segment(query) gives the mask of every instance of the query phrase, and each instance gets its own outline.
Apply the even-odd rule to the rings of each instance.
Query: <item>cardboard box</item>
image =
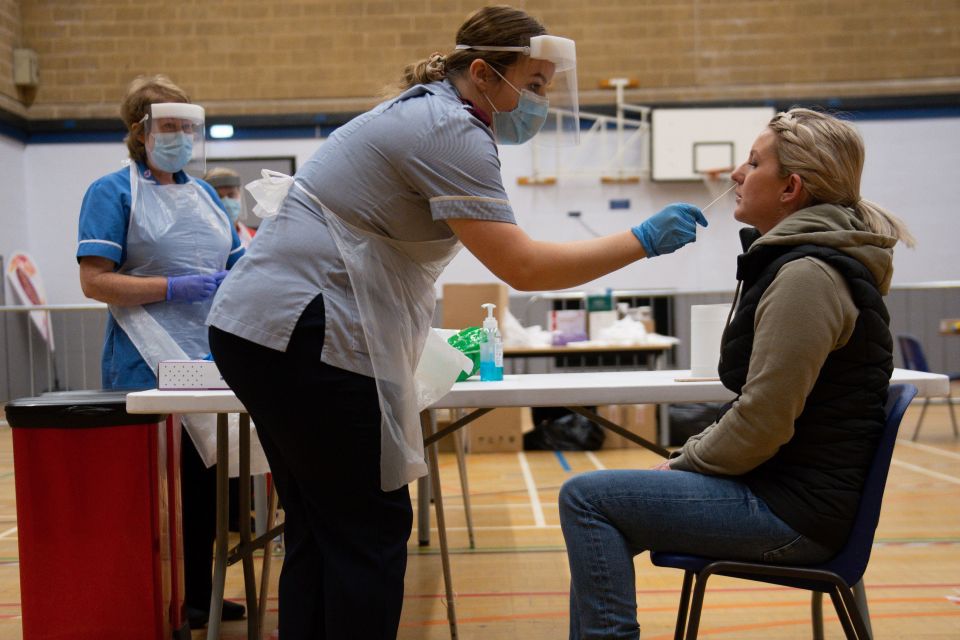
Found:
[[[615,405],[603,407],[598,407],[598,415],[607,419],[635,434],[653,443],[658,443],[658,426],[656,404],[638,404],[636,405]],[[605,437],[602,449],[640,448],[640,446],[613,432],[605,429]]]
[[[441,306],[442,310],[441,328],[460,330],[472,326],[481,326],[486,313],[481,305],[485,303],[492,303],[496,305],[494,313],[502,332],[504,325],[504,315],[509,306],[508,287],[501,283],[481,283],[477,284],[443,284]]]
[[[229,388],[213,361],[205,360],[167,360],[159,362],[158,370],[158,389],[163,390],[224,390]]]
[[[508,407],[495,409],[469,424],[458,432],[447,436],[438,442],[438,451],[449,453],[455,452],[455,439],[458,433],[464,438],[465,451],[475,453],[513,451],[520,451],[523,447],[522,435],[533,429],[531,408],[512,408]],[[447,427],[460,418],[471,413],[474,409],[464,409],[457,411],[449,409],[439,409],[434,412],[437,432]]]
[[[523,447],[523,434],[533,429],[532,415],[530,407],[501,407],[494,410],[467,425],[468,434],[467,439],[467,450],[471,453],[522,451]]]

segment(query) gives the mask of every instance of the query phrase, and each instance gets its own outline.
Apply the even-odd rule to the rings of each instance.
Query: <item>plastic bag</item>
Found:
[[[261,169],[262,178],[248,183],[245,188],[253,197],[257,203],[253,209],[253,213],[260,218],[270,218],[276,216],[294,181],[292,177],[279,172],[266,169]]]
[[[480,327],[469,327],[456,333],[448,338],[448,343],[469,358],[472,362],[472,367],[469,371],[465,368],[456,381],[461,382],[476,374],[479,370],[480,366],[480,345],[484,342],[485,338],[484,330]]]
[[[605,436],[603,429],[580,414],[570,413],[559,418],[543,420],[536,425],[534,430],[523,435],[523,444],[524,450],[599,450],[602,446]]]
[[[448,330],[434,329],[429,330],[414,376],[417,405],[417,410],[421,411],[433,404],[448,393],[459,375],[470,369],[472,363],[470,359],[446,342]]]
[[[670,433],[669,442],[670,446],[682,446],[690,437],[699,433],[719,419],[722,414],[723,403],[679,403],[669,405],[669,417]]]

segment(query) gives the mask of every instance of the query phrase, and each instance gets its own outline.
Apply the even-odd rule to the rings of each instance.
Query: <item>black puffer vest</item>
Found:
[[[765,501],[775,514],[800,533],[838,551],[847,539],[859,501],[860,493],[885,420],[884,409],[892,368],[892,339],[889,330],[889,316],[872,274],[861,262],[837,250],[815,245],[781,246],[766,245],[738,257],[738,280],[742,281],[742,295],[731,322],[724,332],[719,371],[724,386],[739,394],[745,382],[753,345],[754,319],[758,303],[782,266],[798,258],[813,257],[824,261],[843,275],[859,312],[852,335],[845,346],[829,354],[795,424],[795,436],[770,459],[741,478],[756,495]]]

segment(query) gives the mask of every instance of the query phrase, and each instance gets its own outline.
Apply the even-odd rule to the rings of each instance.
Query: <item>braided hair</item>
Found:
[[[794,173],[802,178],[805,188],[813,201],[809,204],[831,203],[850,208],[870,231],[898,239],[911,248],[915,244],[915,240],[903,222],[890,212],[860,195],[860,184],[865,155],[863,140],[852,124],[828,114],[804,108],[795,108],[778,113],[767,125],[776,135],[776,151],[782,178]]]

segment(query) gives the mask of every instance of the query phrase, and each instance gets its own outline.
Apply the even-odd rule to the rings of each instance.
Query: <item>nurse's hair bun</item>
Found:
[[[427,60],[424,75],[430,82],[441,80],[445,77],[445,72],[446,56],[438,52],[434,52]]]

